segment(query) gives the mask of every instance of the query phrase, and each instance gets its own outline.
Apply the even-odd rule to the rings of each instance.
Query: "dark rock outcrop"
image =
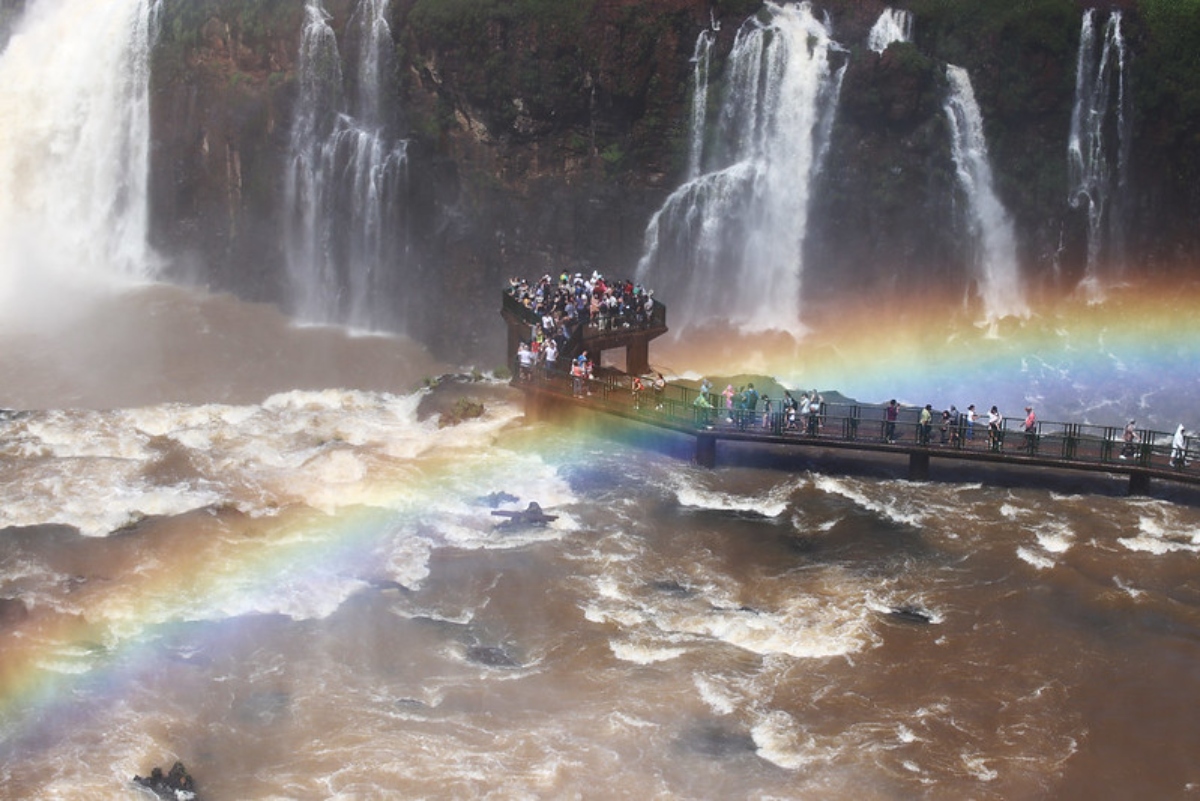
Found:
[[[195,790],[195,783],[192,777],[180,761],[176,761],[168,773],[164,775],[160,767],[154,767],[149,777],[134,776],[133,781],[142,786],[149,788],[162,798],[172,801],[182,801],[186,799],[198,799]]]

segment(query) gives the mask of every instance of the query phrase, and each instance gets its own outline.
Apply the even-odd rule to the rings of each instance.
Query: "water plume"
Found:
[[[950,128],[952,149],[958,180],[967,200],[969,230],[979,246],[974,260],[972,277],[985,315],[984,323],[992,328],[1001,317],[1028,315],[1028,307],[1024,296],[1017,256],[1016,233],[1010,216],[995,192],[981,113],[967,71],[955,65],[947,65],[946,75],[951,88],[944,107]]]
[[[80,0],[31,3],[0,58],[0,175],[0,308],[9,327],[42,325],[61,319],[92,295],[153,279],[158,267],[147,245],[149,141],[149,61],[159,4],[150,0],[122,0],[101,4]]]
[[[747,20],[737,34],[728,62],[725,97],[714,119],[693,120],[692,143],[714,142],[691,160],[700,173],[676,190],[649,222],[637,275],[642,282],[677,287],[672,326],[678,330],[705,320],[724,319],[747,331],[800,330],[804,326],[801,317],[803,254],[813,176],[820,170],[844,69],[835,65],[832,54],[839,49],[825,24],[817,20],[809,3],[785,5],[768,2],[761,13]],[[697,80],[694,109],[703,105],[708,82]],[[704,136],[711,126],[716,129],[713,137]]]
[[[321,0],[308,0],[298,68],[300,91],[291,133],[289,162],[285,180],[285,249],[291,294],[290,311],[305,322],[345,324],[362,330],[401,330],[404,316],[396,311],[396,297],[403,297],[403,275],[409,242],[403,221],[408,171],[407,140],[391,137],[382,95],[391,44],[387,0],[361,0],[347,28],[359,51],[350,74],[344,74],[342,55]],[[357,91],[346,91],[351,82]]]
[[[1102,41],[1098,42],[1094,9],[1087,9],[1083,15],[1078,56],[1075,95],[1068,146],[1069,202],[1073,208],[1086,207],[1088,221],[1087,262],[1081,289],[1094,301],[1102,300],[1104,291],[1100,260],[1106,255],[1115,263],[1120,263],[1123,247],[1122,215],[1119,210],[1120,197],[1128,181],[1128,152],[1131,144],[1127,94],[1128,66],[1120,11],[1113,11],[1104,27]]]

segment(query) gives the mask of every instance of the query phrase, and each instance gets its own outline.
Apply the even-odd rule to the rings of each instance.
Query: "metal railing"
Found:
[[[779,400],[773,397],[769,414],[761,402],[754,411],[728,406],[722,396],[708,393],[707,404],[699,402],[697,388],[667,383],[660,393],[645,379],[641,391],[634,390],[632,377],[616,374],[589,379],[576,378],[564,371],[538,368],[525,375],[516,372],[513,384],[580,399],[601,410],[679,430],[713,433],[730,439],[764,439],[802,442],[857,443],[870,450],[910,452],[925,448],[931,453],[985,459],[1057,463],[1067,466],[1111,466],[1126,472],[1135,468],[1200,476],[1200,463],[1192,467],[1196,441],[1187,436],[1182,449],[1172,446],[1172,433],[1139,428],[1133,442],[1124,442],[1124,428],[1067,422],[1038,421],[1031,432],[1022,430],[1023,418],[1004,417],[993,431],[982,419],[971,425],[963,414],[954,425],[936,418],[926,427],[919,422],[919,408],[901,407],[890,436],[882,404],[823,403],[816,413],[798,409],[793,417],[780,408]]]

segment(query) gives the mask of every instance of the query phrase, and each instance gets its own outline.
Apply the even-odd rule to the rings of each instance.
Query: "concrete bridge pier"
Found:
[[[716,437],[710,434],[699,434],[696,438],[696,449],[695,460],[698,465],[707,468],[714,468],[716,465]]]
[[[915,452],[910,454],[908,474],[908,480],[913,481],[927,481],[929,478],[929,467],[930,461],[928,453],[919,453]]]
[[[643,375],[650,372],[649,355],[649,341],[645,338],[635,338],[626,346],[626,372],[630,375]]]

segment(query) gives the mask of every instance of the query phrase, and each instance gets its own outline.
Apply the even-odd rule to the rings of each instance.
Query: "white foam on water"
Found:
[[[885,496],[882,491],[887,484],[876,483],[871,486],[878,494],[868,494],[858,482],[845,478],[822,475],[815,478],[815,484],[818,489],[828,494],[842,497],[852,502],[857,506],[894,523],[910,526],[921,526],[928,517],[928,512],[920,507],[912,495],[893,494]]]
[[[1010,503],[1003,503],[1000,507],[1000,513],[1005,519],[1014,520],[1026,514],[1026,511]]]
[[[1179,521],[1172,519],[1163,520],[1145,515],[1141,515],[1138,522],[1139,534],[1134,537],[1119,538],[1118,542],[1130,551],[1149,553],[1157,555],[1163,555],[1174,552],[1185,552],[1200,553],[1200,530],[1187,528]],[[1175,513],[1168,510],[1163,513],[1173,518]]]
[[[976,754],[965,753],[960,756],[963,766],[970,775],[982,782],[991,782],[999,777],[999,772],[988,766],[986,757]]]
[[[765,493],[748,496],[708,489],[697,484],[690,474],[676,477],[673,489],[680,506],[717,511],[742,512],[751,512],[770,518],[776,518],[786,512],[790,504],[792,494],[807,483],[803,478],[772,486]]]
[[[1118,576],[1114,576],[1113,579],[1115,585],[1130,597],[1136,599],[1144,595],[1145,592],[1129,585],[1125,580]]]
[[[1052,520],[1037,526],[1034,532],[1039,545],[1047,552],[1055,554],[1065,553],[1071,548],[1075,540],[1075,536],[1068,522],[1063,520]]]
[[[1032,550],[1023,546],[1019,546],[1016,550],[1017,557],[1040,570],[1050,569],[1056,566],[1057,563],[1052,559],[1035,552]]]
[[[673,647],[660,644],[642,643],[627,639],[614,639],[609,641],[609,647],[615,657],[623,661],[640,665],[646,665],[670,661],[675,659],[688,652],[689,648],[683,647]]]
[[[797,720],[786,712],[774,710],[760,718],[751,728],[751,735],[757,747],[757,754],[765,760],[786,770],[797,771],[820,762],[831,762],[839,752],[837,746],[818,742],[817,738],[805,730]]]
[[[356,391],[329,390],[284,392],[251,406],[165,404],[141,409],[109,411],[57,411],[37,413],[8,422],[0,446],[0,458],[12,463],[0,482],[9,501],[0,511],[0,526],[69,525],[89,536],[103,536],[148,516],[171,516],[210,506],[229,505],[252,517],[272,516],[287,505],[300,504],[331,514],[356,505],[398,509],[427,506],[440,496],[470,498],[478,494],[480,480],[515,488],[514,494],[540,496],[543,506],[574,500],[566,484],[536,457],[493,451],[485,446],[518,414],[509,404],[495,404],[495,412],[451,428],[438,429],[435,422],[416,419],[422,393],[404,396]],[[170,449],[189,475],[167,484],[154,484],[154,466]],[[492,521],[476,514],[463,531],[490,530]],[[430,473],[445,465],[448,476],[433,476],[438,493],[430,493]],[[570,518],[558,521],[557,529],[571,530]]]
[[[693,683],[705,705],[716,714],[725,715],[731,714],[738,709],[738,703],[739,699],[722,687],[718,686],[716,682],[705,676],[697,674],[693,676]]]

